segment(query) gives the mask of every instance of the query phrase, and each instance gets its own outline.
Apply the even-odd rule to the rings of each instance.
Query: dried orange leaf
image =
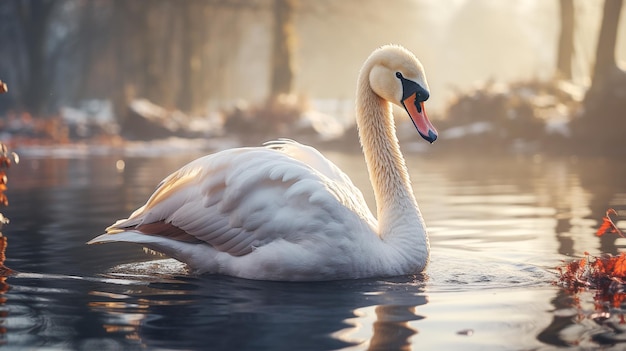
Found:
[[[622,231],[616,226],[611,217],[611,215],[618,216],[617,212],[612,208],[611,208],[606,211],[606,215],[603,218],[603,222],[602,224],[596,233],[597,236],[601,236],[607,233],[616,233],[622,237],[625,237]]]

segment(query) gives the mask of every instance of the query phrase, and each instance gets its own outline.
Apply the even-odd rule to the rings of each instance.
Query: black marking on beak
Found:
[[[410,96],[414,93],[416,94],[415,104],[419,112],[421,113],[421,107],[419,103],[428,100],[430,95],[428,91],[417,83],[411,80],[404,78],[400,72],[396,72],[396,77],[401,81],[403,89],[402,101],[406,100]]]

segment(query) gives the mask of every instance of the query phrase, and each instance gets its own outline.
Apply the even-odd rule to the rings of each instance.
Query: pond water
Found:
[[[573,296],[552,283],[556,280],[555,267],[587,250],[592,254],[619,252],[623,239],[608,235],[598,238],[594,234],[607,207],[626,210],[626,167],[623,162],[598,159],[432,155],[407,154],[414,190],[431,234],[432,262],[424,274],[405,277],[317,283],[290,283],[251,281],[227,277],[190,275],[175,261],[145,253],[142,248],[130,244],[84,245],[87,241],[142,204],[164,176],[201,154],[166,148],[152,153],[109,152],[67,153],[23,153],[21,163],[9,170],[9,207],[2,210],[12,222],[2,230],[8,238],[6,265],[19,273],[6,279],[0,302],[0,343],[11,348],[58,350],[132,350],[139,349],[204,350],[549,350],[556,347],[622,349],[624,338],[619,309],[602,314],[591,292]],[[327,151],[327,155],[346,171],[374,205],[362,155]]]

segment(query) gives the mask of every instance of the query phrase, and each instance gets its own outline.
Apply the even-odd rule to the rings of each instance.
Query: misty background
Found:
[[[608,6],[618,15],[613,18],[616,36],[609,48],[615,66],[626,55],[625,24],[618,17],[624,11],[622,1],[526,0],[507,2],[492,0],[399,0],[395,1],[209,0],[159,0],[149,1],[97,0],[5,0],[0,5],[0,79],[9,85],[9,92],[0,98],[0,120],[14,119],[24,113],[35,119],[72,121],[66,115],[83,110],[86,120],[106,109],[107,120],[122,124],[121,132],[134,127],[128,121],[137,116],[145,118],[158,106],[164,119],[176,120],[171,111],[177,111],[188,120],[218,115],[221,122],[250,118],[255,115],[281,116],[275,106],[252,109],[250,105],[262,106],[280,96],[291,96],[290,104],[320,110],[334,119],[351,120],[357,73],[365,58],[378,46],[390,43],[400,44],[413,51],[425,66],[431,92],[427,107],[433,120],[445,120],[440,129],[455,126],[449,108],[466,95],[482,101],[497,94],[509,96],[499,109],[512,111],[513,87],[494,92],[494,83],[531,82],[559,82],[553,97],[563,91],[573,103],[555,109],[566,122],[591,110],[581,105],[593,79],[601,27],[607,20],[603,14]],[[557,59],[564,18],[573,18],[571,45],[567,55],[570,66],[566,75],[558,74]],[[614,123],[621,113],[613,107],[608,130],[623,133],[626,129]],[[495,109],[485,106],[460,113],[474,115]],[[624,87],[623,79],[611,83],[620,87],[619,97]],[[533,85],[532,91],[546,90],[544,85]],[[475,116],[465,122],[476,123],[481,116]],[[532,100],[530,109],[535,109],[538,103]],[[621,76],[612,71],[605,76]],[[236,133],[242,129],[238,127],[228,131]],[[477,96],[477,91],[489,91]],[[290,117],[281,121],[292,122]]]

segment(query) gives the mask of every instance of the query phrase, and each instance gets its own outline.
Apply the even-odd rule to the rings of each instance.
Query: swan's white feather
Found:
[[[227,150],[203,157],[188,164],[165,179],[145,205],[131,215],[129,219],[119,221],[109,228],[107,233],[93,239],[90,243],[118,241],[135,242],[188,262],[194,271],[243,275],[236,272],[246,272],[246,277],[260,279],[286,279],[285,275],[293,274],[292,280],[302,276],[315,279],[353,278],[356,271],[362,270],[362,276],[371,274],[372,267],[364,264],[362,269],[353,267],[354,260],[345,258],[354,254],[352,245],[368,246],[367,242],[381,241],[375,231],[377,224],[360,192],[343,172],[314,149],[292,141],[276,141],[265,147]],[[142,234],[138,226],[155,222],[165,222],[181,229],[203,243],[183,242],[156,235]],[[279,274],[263,267],[263,263],[269,264],[279,259],[287,266]],[[266,255],[260,253],[270,245],[275,248],[271,251],[282,250],[280,259],[276,252]],[[216,260],[205,259],[212,250],[214,255],[225,253]],[[318,262],[327,262],[327,268],[320,267]],[[247,261],[244,256],[258,256]],[[306,264],[307,257],[315,265]],[[343,257],[346,262],[337,264]],[[189,260],[189,255],[198,258]]]

